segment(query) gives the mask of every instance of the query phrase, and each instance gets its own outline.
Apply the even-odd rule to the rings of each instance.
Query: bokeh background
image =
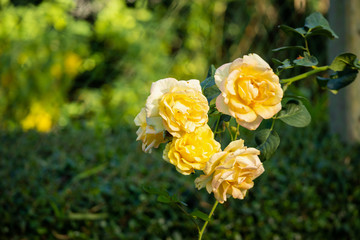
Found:
[[[218,66],[252,52],[257,53],[273,66],[271,59],[297,58],[298,52],[272,52],[274,48],[301,43],[280,31],[277,25],[284,24],[294,27],[303,26],[305,17],[316,10],[326,15],[330,6],[328,0],[267,0],[261,1],[239,0],[190,1],[130,0],[0,0],[0,239],[196,239],[196,230],[189,219],[174,207],[156,202],[156,197],[144,191],[142,185],[164,188],[172,194],[177,194],[187,204],[189,210],[199,209],[209,213],[213,199],[205,190],[199,191],[194,188],[194,176],[185,177],[161,159],[161,148],[150,155],[142,152],[140,143],[136,142],[136,128],[132,120],[143,106],[153,81],[171,76],[180,79],[205,79],[210,64]],[[255,181],[255,186],[244,200],[230,200],[218,208],[205,236],[208,239],[355,239],[360,234],[360,171],[359,144],[345,144],[335,135],[329,134],[328,93],[311,81],[305,81],[291,91],[311,100],[307,105],[314,121],[305,129],[296,129],[279,124],[275,127],[282,140],[279,149],[272,159],[264,163],[266,172]],[[318,58],[321,65],[327,63],[326,39],[319,37],[311,40],[310,49]],[[300,68],[291,73],[300,73]]]

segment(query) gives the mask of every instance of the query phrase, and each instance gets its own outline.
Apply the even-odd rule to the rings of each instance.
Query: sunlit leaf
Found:
[[[335,58],[329,67],[331,70],[336,71],[342,71],[346,68],[348,67],[352,67],[359,68],[360,69],[358,65],[357,67],[358,61],[357,57],[355,54],[349,53],[345,53],[341,54]]]
[[[291,126],[298,127],[304,127],[308,125],[311,121],[311,116],[307,109],[306,108],[300,101],[296,100],[291,100],[287,102],[283,108],[278,114],[276,118],[281,120],[287,124]]]
[[[264,161],[268,160],[274,153],[278,147],[280,143],[280,139],[278,134],[273,130],[268,129],[264,129],[255,133],[255,141],[258,146],[256,147],[260,152],[260,158],[263,162]]]

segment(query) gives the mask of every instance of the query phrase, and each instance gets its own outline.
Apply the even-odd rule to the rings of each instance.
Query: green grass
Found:
[[[48,134],[42,134],[35,132],[0,132],[0,193],[0,239],[167,239],[196,239],[196,230],[191,221],[173,206],[157,202],[156,197],[143,191],[142,185],[165,188],[172,194],[178,194],[183,201],[187,203],[189,212],[196,208],[209,213],[214,198],[204,190],[199,191],[194,188],[193,181],[196,176],[182,176],[172,166],[161,159],[161,150],[148,154],[141,152],[140,144],[135,141],[135,128],[122,128],[101,132],[83,127],[79,128],[70,127]],[[231,200],[218,207],[205,235],[206,239],[355,239],[360,232],[360,180],[358,172],[360,166],[359,145],[350,146],[329,135],[325,126],[317,124],[303,129],[298,129],[276,125],[282,140],[279,150],[270,160],[264,163],[266,172],[255,181],[255,185],[244,200]]]

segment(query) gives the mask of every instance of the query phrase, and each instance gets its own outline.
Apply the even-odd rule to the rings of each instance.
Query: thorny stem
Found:
[[[204,232],[208,223],[210,220],[219,202],[216,200],[213,206],[211,211],[208,216],[208,219],[204,224],[201,230],[200,232],[199,230],[199,236],[198,240],[201,240]]]

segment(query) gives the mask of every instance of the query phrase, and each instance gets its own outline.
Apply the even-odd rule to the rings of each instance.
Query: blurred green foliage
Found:
[[[180,199],[188,204],[189,212],[196,208],[209,213],[213,197],[204,190],[199,191],[195,189],[193,181],[196,176],[185,177],[177,172],[172,166],[161,159],[161,151],[156,151],[150,155],[142,153],[140,145],[134,140],[135,136],[129,141],[123,141],[134,135],[134,130],[121,127],[110,132],[95,131],[88,128],[66,128],[58,132],[43,134],[34,131],[9,133],[1,132],[0,165],[0,207],[0,239],[185,239],[196,239],[196,230],[192,222],[175,207],[157,202],[155,196],[143,191],[142,186],[145,185],[160,189],[164,188],[172,194],[180,194]],[[218,208],[205,235],[210,239],[356,239],[360,230],[360,181],[357,170],[360,166],[359,146],[350,147],[342,144],[338,139],[327,134],[323,124],[316,124],[301,131],[284,125],[277,126],[277,130],[282,129],[282,137],[287,140],[282,142],[279,150],[272,159],[264,163],[266,171],[257,181],[244,200],[230,200]]]
[[[94,127],[108,128],[121,124],[132,124],[133,117],[137,114],[149,92],[150,85],[153,81],[171,76],[180,79],[194,78],[204,80],[209,64],[219,65],[251,52],[257,52],[269,62],[273,55],[271,49],[288,44],[293,39],[287,39],[276,27],[285,23],[293,27],[303,20],[307,13],[314,10],[326,11],[320,0],[307,1],[307,6],[295,8],[293,0],[239,1],[171,1],[139,0],[135,1],[113,0],[76,0],[35,1],[1,0],[0,6],[0,129],[34,128],[41,131],[47,131],[57,126],[63,127],[78,119],[87,120],[87,124]],[[275,55],[280,59],[284,58],[283,52]],[[296,57],[297,52],[292,52],[292,59]],[[316,42],[312,46],[316,55]]]

